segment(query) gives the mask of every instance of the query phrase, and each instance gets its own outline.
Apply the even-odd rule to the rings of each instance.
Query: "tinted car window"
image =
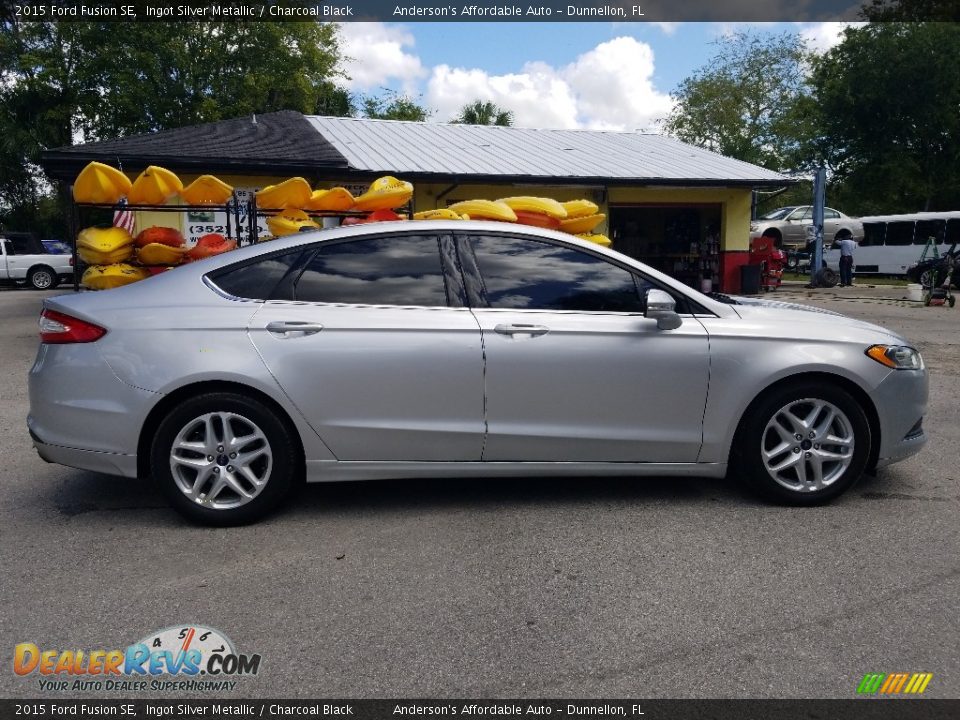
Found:
[[[812,208],[806,207],[796,211],[795,213],[790,216],[789,220],[797,221],[808,220],[812,218]]]
[[[210,280],[225,293],[239,298],[264,300],[272,297],[277,287],[296,265],[304,250],[299,248],[295,251],[266,257],[211,273]]]
[[[470,241],[485,288],[486,298],[490,308],[623,312],[642,312],[642,303],[635,280],[631,273],[589,253],[559,245],[524,238],[504,237],[471,237]]]
[[[357,240],[320,246],[309,261],[294,288],[294,298],[299,301],[354,304],[436,306],[447,306],[447,297],[439,250],[438,237],[432,236],[400,235]]]
[[[824,219],[839,219],[840,215],[838,211],[833,210],[829,208],[824,208]]]

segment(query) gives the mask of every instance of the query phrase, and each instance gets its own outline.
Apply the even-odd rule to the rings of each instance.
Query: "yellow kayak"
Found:
[[[128,244],[111,251],[100,251],[81,246],[78,243],[77,252],[79,257],[86,265],[108,265],[122,262],[131,258],[134,252],[134,245]]]
[[[297,233],[303,228],[318,229],[320,226],[301,210],[293,208],[286,208],[278,214],[266,218],[266,223],[272,234],[277,237],[280,237]]]
[[[501,198],[499,201],[509,206],[512,210],[536,213],[546,215],[550,217],[563,220],[567,217],[567,213],[563,206],[556,200],[549,198],[526,196]]]
[[[328,190],[317,190],[313,192],[305,207],[308,210],[319,212],[341,212],[349,210],[354,204],[355,199],[350,191],[342,187],[335,187]]]
[[[442,208],[438,209],[428,210],[414,213],[413,218],[416,220],[460,220],[465,219],[463,215],[457,213],[449,209]]]
[[[463,201],[450,205],[448,209],[456,213],[467,215],[471,219],[484,219],[511,222],[516,222],[517,217],[514,211],[507,205],[502,202],[479,199]]]
[[[579,199],[561,203],[567,214],[567,219],[579,218],[596,214],[599,209],[598,205],[591,201],[584,199]]]
[[[573,234],[589,233],[605,219],[605,214],[601,213],[571,219],[561,220],[560,227],[561,231]]]
[[[289,208],[304,208],[311,199],[312,193],[309,183],[303,177],[293,177],[279,184],[267,186],[256,192],[256,201],[258,208],[267,210]]]
[[[97,162],[90,162],[80,173],[73,184],[73,197],[76,202],[81,203],[115,204],[124,196],[128,195],[132,186],[130,179],[120,171],[110,166]]]
[[[181,192],[181,196],[185,203],[191,205],[199,205],[212,204],[217,205],[226,203],[233,193],[233,187],[211,175],[202,175],[187,186]]]
[[[150,272],[144,268],[138,267],[123,263],[107,265],[97,265],[89,267],[83,274],[81,283],[86,287],[96,290],[110,289],[130,284],[150,276]]]
[[[140,248],[137,252],[137,260],[143,265],[176,265],[181,263],[187,251],[185,248],[176,248],[160,243],[150,243]]]
[[[109,227],[91,227],[83,229],[77,236],[77,248],[84,248],[103,253],[110,253],[133,243],[133,238],[127,230],[119,227],[113,226]]]
[[[133,205],[162,205],[172,196],[183,191],[183,184],[174,172],[158,166],[148,166],[134,181],[128,197],[129,203]]]
[[[373,182],[367,192],[356,198],[352,209],[358,211],[392,210],[402,206],[410,200],[413,194],[413,184],[403,181],[391,176],[384,176]]]
[[[576,237],[602,246],[608,248],[612,247],[612,242],[607,235],[582,233],[583,234],[577,234]]]

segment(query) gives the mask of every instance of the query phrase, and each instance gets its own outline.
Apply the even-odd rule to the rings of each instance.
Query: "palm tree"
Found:
[[[491,102],[478,99],[461,108],[459,116],[450,122],[460,124],[510,126],[513,124],[514,116],[513,112],[500,107]]]

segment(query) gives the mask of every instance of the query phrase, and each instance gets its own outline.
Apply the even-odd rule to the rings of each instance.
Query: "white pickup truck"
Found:
[[[8,233],[0,233],[0,283],[20,283],[25,282],[35,289],[51,289],[56,287],[62,279],[70,279],[74,271],[72,254],[52,254],[47,252],[41,242],[27,233]]]

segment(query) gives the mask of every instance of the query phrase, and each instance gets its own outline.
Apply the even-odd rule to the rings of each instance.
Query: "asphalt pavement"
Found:
[[[170,510],[148,482],[132,481],[46,464],[34,453],[26,428],[26,377],[37,347],[36,319],[43,294],[19,289],[0,293],[0,662],[0,697],[84,697],[85,693],[40,691],[37,674],[19,678],[12,670],[14,645],[27,642],[58,650],[123,648],[161,628],[196,623],[222,630],[241,652],[262,655],[259,674],[238,679],[234,691],[212,693],[224,697],[333,697],[852,698],[865,672],[930,672],[926,697],[960,697],[960,551],[960,428],[960,309],[926,308],[902,300],[905,289],[856,287],[814,292],[796,286],[775,292],[777,298],[815,304],[894,328],[917,342],[931,371],[930,442],[921,454],[865,480],[829,507],[802,509],[766,505],[732,482],[697,479],[437,480],[317,485],[306,488],[290,508],[252,527],[214,530],[191,526]],[[90,692],[89,697],[202,697],[201,692]]]

